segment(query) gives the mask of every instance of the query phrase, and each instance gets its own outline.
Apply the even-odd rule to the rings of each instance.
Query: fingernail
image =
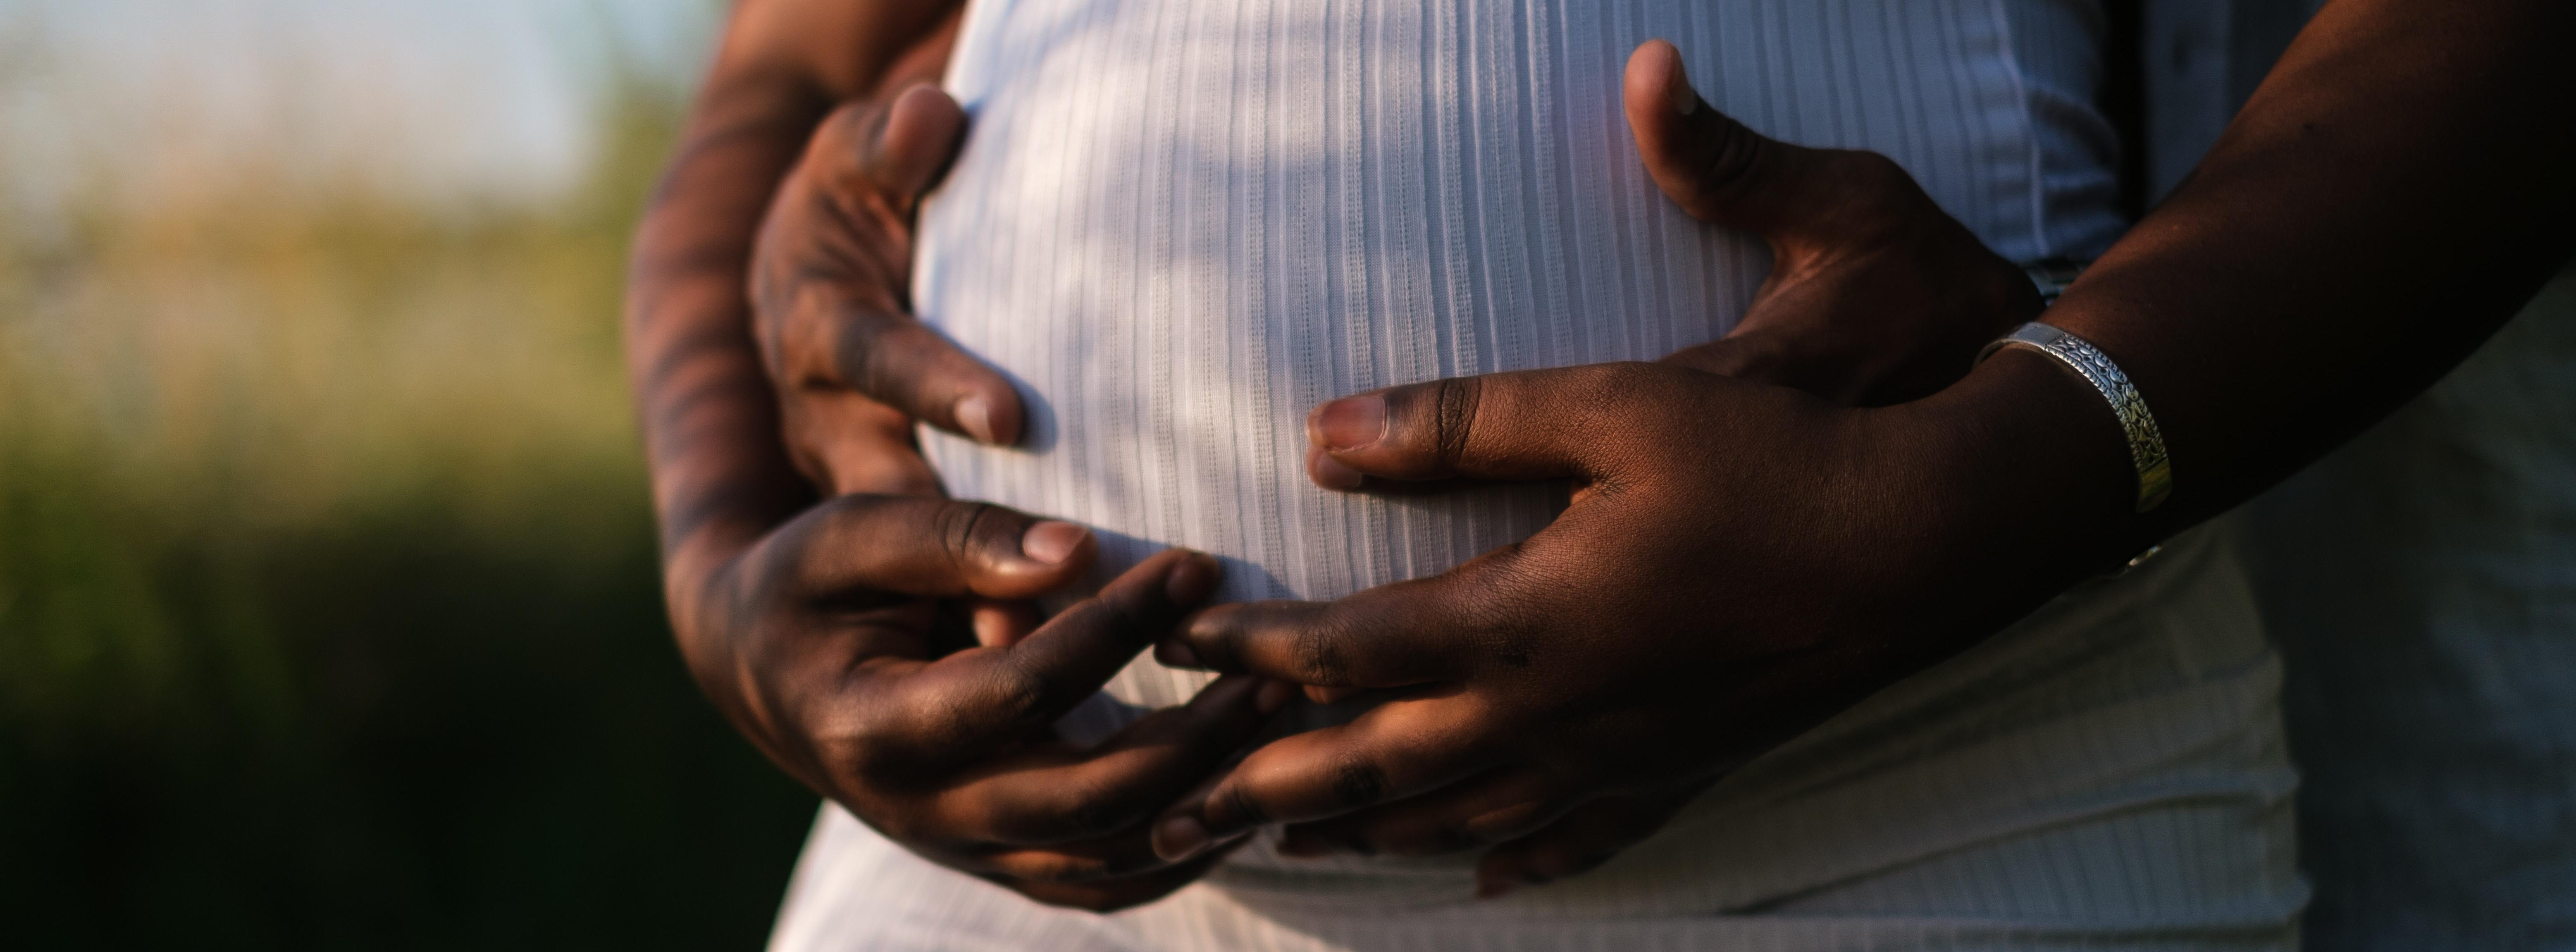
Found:
[[[1699,97],[1691,86],[1679,51],[1675,47],[1670,58],[1670,75],[1668,91],[1672,107],[1678,115],[1687,116],[1695,112],[1699,102]]]
[[[1163,642],[1157,645],[1155,656],[1158,662],[1168,667],[1181,668],[1199,668],[1203,666],[1196,654],[1185,642],[1175,640]]]
[[[1274,713],[1282,708],[1299,693],[1299,686],[1275,680],[1265,680],[1255,697],[1255,707],[1259,713],[1266,716]]]
[[[1194,552],[1184,558],[1171,570],[1166,579],[1167,596],[1177,605],[1194,605],[1206,599],[1215,587],[1221,570],[1213,558],[1204,554]]]
[[[1385,398],[1379,394],[1366,394],[1339,399],[1326,404],[1318,411],[1317,428],[1327,448],[1339,451],[1359,449],[1375,443],[1385,434],[1387,416]]]
[[[1197,853],[1210,841],[1208,831],[1196,818],[1186,815],[1179,815],[1164,820],[1157,824],[1151,835],[1151,845],[1158,856],[1166,861],[1177,862]]]
[[[1074,553],[1090,532],[1087,528],[1078,524],[1054,520],[1036,522],[1024,532],[1021,547],[1023,555],[1035,561],[1050,565],[1062,563]]]
[[[982,395],[972,395],[961,399],[953,407],[953,415],[960,428],[979,442],[990,444],[997,443],[991,424],[991,407],[989,399]]]
[[[1347,491],[1360,489],[1364,481],[1364,474],[1334,458],[1320,446],[1310,451],[1308,464],[1311,478],[1316,484],[1324,488]]]

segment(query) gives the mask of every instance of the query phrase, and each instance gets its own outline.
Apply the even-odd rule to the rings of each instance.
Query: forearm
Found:
[[[2345,0],[2330,5],[2302,37],[2190,180],[2106,255],[2045,317],[2096,344],[2127,372],[2153,412],[2171,456],[2173,495],[2150,513],[2134,512],[2138,477],[2114,414],[2083,380],[2039,353],[2007,349],[1938,396],[1890,411],[1924,441],[1918,498],[1931,500],[1924,557],[1899,575],[1922,582],[1911,604],[1948,606],[1961,632],[1989,631],[2058,591],[2176,532],[2227,511],[2338,445],[2429,385],[2490,335],[2569,253],[2576,209],[2576,74],[2564,52],[2576,39],[2576,8],[2552,1],[2450,5],[2408,0]]]
[[[2441,376],[2494,331],[2568,254],[2576,226],[2576,116],[2576,8],[2557,0],[2463,3],[2418,0],[2344,0],[2329,4],[2298,40],[2192,177],[2118,245],[2047,317],[2111,353],[2144,394],[2171,450],[2176,483],[2171,502],[2142,521],[2141,531],[2159,535],[2230,509],[2368,426]]]

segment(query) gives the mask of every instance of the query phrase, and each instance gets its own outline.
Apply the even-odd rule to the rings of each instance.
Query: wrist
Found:
[[[2149,525],[2135,511],[2138,477],[2119,418],[2087,382],[2043,355],[2013,348],[1996,354],[1959,382],[1924,400],[1891,409],[1903,427],[1916,433],[1930,496],[1926,502],[1951,515],[1940,524],[1945,546],[1992,581],[2023,581],[2052,591],[2122,563],[2151,542]]]

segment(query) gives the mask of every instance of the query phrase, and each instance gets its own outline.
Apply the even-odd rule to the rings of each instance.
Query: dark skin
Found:
[[[1486,893],[1565,876],[1607,857],[1553,848],[1560,835],[1617,821],[1643,836],[1686,794],[1871,692],[1963,648],[2086,576],[2249,498],[2420,391],[2487,337],[2568,255],[2576,182],[2576,80],[2558,51],[2576,35],[2576,11],[2550,2],[2455,5],[2349,0],[2327,6],[2187,184],[2068,291],[2048,320],[2097,344],[2127,370],[2158,416],[2180,485],[2161,508],[2137,513],[2135,472],[2112,415],[2081,380],[2029,351],[2006,351],[1929,398],[1861,409],[1674,365],[1609,365],[1435,382],[1334,401],[1313,415],[1316,481],[1333,489],[1442,478],[1572,479],[1575,503],[1536,537],[1438,577],[1389,585],[1332,604],[1270,603],[1211,608],[1162,649],[1164,659],[1326,685],[1407,691],[1351,725],[1275,741],[1168,813],[1155,844],[1169,858],[1257,823],[1304,823],[1307,838],[1404,851],[1495,843],[1479,872]],[[1654,171],[1670,193],[1679,174],[1710,196],[1759,192],[1779,151],[1757,145]],[[1629,67],[1631,123],[1649,126],[1639,107],[1679,71],[1650,44]]]
[[[944,62],[955,8],[758,0],[737,6],[721,53],[637,239],[627,321],[630,362],[642,408],[662,526],[666,594],[682,655],[708,697],[782,769],[917,853],[1052,904],[1107,910],[1151,900],[1193,880],[1218,854],[1173,863],[1154,856],[1146,838],[1153,811],[1222,765],[1293,692],[1249,677],[1224,677],[1183,706],[1152,713],[1099,745],[1069,744],[1050,725],[1215,589],[1219,567],[1205,555],[1175,550],[1146,561],[1041,625],[1028,601],[1083,578],[1098,547],[1083,527],[941,497],[901,411],[819,380],[779,400],[756,345],[745,290],[755,231],[788,173],[849,188],[881,187],[885,153],[870,145],[898,106],[896,95]],[[883,233],[829,250],[885,252],[873,261],[909,263],[900,239]],[[782,437],[793,432],[826,451],[792,457]],[[901,288],[902,267],[867,274],[883,287]],[[842,224],[904,222],[909,207],[887,219],[851,216]]]
[[[2345,0],[2320,16],[2192,181],[2071,290],[2049,319],[2099,344],[2127,369],[2158,414],[2181,481],[2172,502],[2140,516],[2125,447],[2098,397],[2043,357],[2011,351],[1966,374],[1967,351],[2027,316],[2037,303],[1951,239],[1864,161],[1817,162],[1711,123],[1713,111],[1674,109],[1677,75],[1650,44],[1630,66],[1630,116],[1659,185],[1694,213],[1766,234],[1782,263],[1735,337],[1659,365],[1610,365],[1416,385],[1318,408],[1311,472],[1330,488],[1455,477],[1575,479],[1582,492],[1563,518],[1531,540],[1435,578],[1383,587],[1335,604],[1228,606],[1198,615],[1164,656],[1341,690],[1380,687],[1400,695],[1350,726],[1278,740],[1180,801],[1155,833],[1159,853],[1186,862],[1264,822],[1292,822],[1291,847],[1427,852],[1488,848],[1479,881],[1488,893],[1584,870],[1647,834],[1707,782],[1881,686],[1970,644],[2097,569],[2237,503],[2402,402],[2481,341],[2568,250],[2571,82],[2553,57],[2571,35],[2570,14],[2544,3],[2449,6]],[[898,406],[911,380],[866,383]]]

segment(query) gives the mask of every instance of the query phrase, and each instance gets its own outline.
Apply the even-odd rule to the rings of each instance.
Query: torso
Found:
[[[2091,255],[2118,234],[2110,132],[2091,108],[2098,15],[2087,3],[2034,0],[1815,2],[1136,0],[977,0],[961,36],[950,85],[975,117],[968,147],[922,215],[915,301],[923,317],[1020,381],[1034,413],[1030,447],[993,450],[925,430],[924,447],[954,493],[1099,527],[1106,575],[1165,545],[1206,549],[1227,561],[1226,598],[1326,598],[1439,570],[1540,529],[1562,503],[1547,487],[1503,487],[1399,501],[1325,493],[1303,478],[1303,413],[1325,399],[1378,386],[1511,369],[1657,357],[1726,332],[1769,267],[1760,242],[1688,219],[1644,177],[1617,98],[1625,55],[1649,36],[1677,42],[1705,99],[1761,131],[1801,144],[1872,149],[1896,158],[1948,210],[2008,259]],[[2103,809],[2137,812],[2169,772],[2186,767],[2233,779],[2192,806],[2263,818],[2263,791],[2287,774],[2277,755],[2241,754],[2271,727],[2265,648],[2221,558],[2192,563],[2186,621],[2159,626],[2124,615],[2144,596],[2057,611],[1869,703],[1716,790],[1659,841],[1595,876],[1593,898],[1538,905],[1580,915],[1700,915],[1774,902]],[[1462,863],[1291,863],[1254,848],[1211,879],[1237,901],[1283,915],[1463,902]],[[1204,678],[1138,660],[1110,688],[1131,706],[1182,701]],[[2192,722],[2148,738],[2104,705],[2180,703]],[[2032,763],[2079,750],[2094,762],[2068,779]],[[2245,866],[2277,907],[2283,871]],[[2118,839],[2161,843],[2160,826]]]

